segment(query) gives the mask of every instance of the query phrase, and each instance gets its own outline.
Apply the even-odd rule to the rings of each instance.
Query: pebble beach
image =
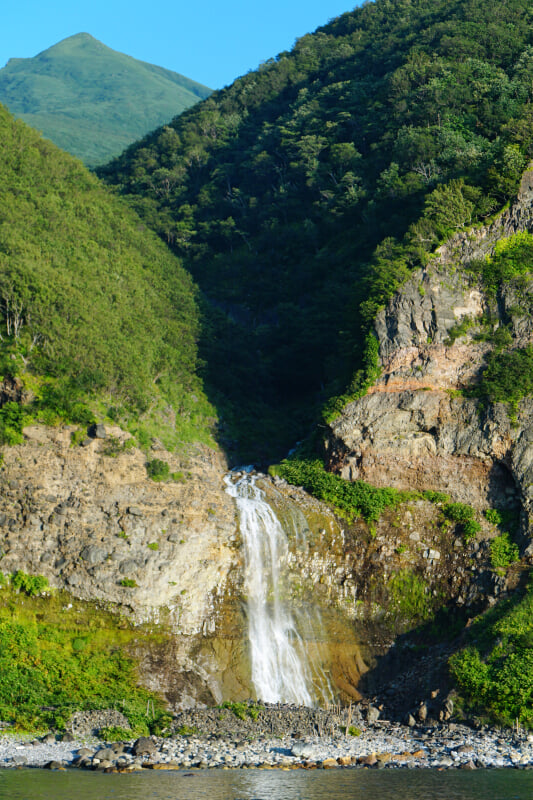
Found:
[[[298,769],[338,769],[347,768],[388,769],[411,768],[453,769],[506,768],[533,769],[533,734],[493,728],[475,730],[464,725],[450,724],[433,727],[409,727],[398,723],[378,722],[368,726],[357,735],[346,735],[339,732],[332,736],[233,738],[202,736],[143,737],[125,742],[104,743],[93,737],[75,738],[71,741],[60,741],[53,733],[35,740],[4,733],[0,738],[0,768],[35,767],[55,769],[78,768],[114,772],[128,772],[147,769]]]

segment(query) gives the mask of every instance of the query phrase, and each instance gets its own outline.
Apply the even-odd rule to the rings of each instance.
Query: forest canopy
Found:
[[[521,172],[533,154],[533,10],[527,0],[375,0],[298,40],[291,51],[282,53],[126,150],[121,156],[100,171],[182,259],[202,290],[206,303],[201,346],[209,380],[232,435],[248,440],[245,452],[259,459],[302,435],[326,398],[343,393],[363,359],[365,337],[374,316],[413,267],[420,265],[441,240],[496,212],[516,191]]]
[[[37,396],[68,417],[68,404],[98,394],[107,399],[107,404],[142,416],[157,398],[170,402],[178,417],[202,391],[197,375],[197,341],[199,326],[194,284],[179,262],[146,226],[75,159],[59,150],[0,106],[0,185],[0,305],[2,321],[0,349],[2,375],[15,375],[22,370]]]

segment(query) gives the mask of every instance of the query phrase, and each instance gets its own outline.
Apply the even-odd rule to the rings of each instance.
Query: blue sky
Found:
[[[212,88],[220,88],[280,52],[291,48],[296,38],[314,30],[332,18],[360,4],[357,0],[270,0],[257,6],[249,0],[175,0],[82,0],[78,3],[71,0],[17,0],[4,5],[0,27],[0,68],[12,57],[31,57],[61,40],[78,32],[87,32],[110,47],[139,59],[179,72]]]

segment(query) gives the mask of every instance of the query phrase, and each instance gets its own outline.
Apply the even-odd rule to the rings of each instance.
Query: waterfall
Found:
[[[265,493],[256,485],[256,476],[247,474],[233,482],[231,475],[226,478],[227,492],[235,498],[239,516],[244,555],[244,582],[248,615],[248,633],[251,663],[251,678],[258,698],[266,702],[299,704],[313,706],[319,700],[329,700],[332,696],[329,682],[323,672],[309,659],[301,633],[302,628],[311,629],[311,616],[297,613],[289,608],[284,599],[284,567],[287,563],[289,552],[288,540],[280,520],[265,498]]]

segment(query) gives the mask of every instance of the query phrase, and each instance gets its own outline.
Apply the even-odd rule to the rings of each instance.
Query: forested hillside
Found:
[[[303,434],[330,397],[353,393],[362,377],[353,373],[373,360],[363,344],[370,320],[402,280],[444,237],[491,215],[514,194],[521,171],[532,154],[533,11],[527,0],[378,0],[341,16],[316,32],[299,39],[291,52],[284,52],[135,145],[100,172],[124,194],[147,222],[183,259],[206,296],[202,349],[211,386],[224,413],[226,444],[247,457],[267,460]]]
[[[0,433],[4,442],[15,443],[24,419],[33,415],[44,422],[65,421],[86,422],[107,416],[121,422],[160,429],[169,440],[207,438],[205,415],[211,413],[196,376],[198,323],[194,285],[177,260],[128,208],[72,157],[59,150],[0,106],[0,186],[0,303],[3,321],[0,340],[1,374],[19,384],[11,399],[20,399],[21,383],[32,402],[21,407],[9,402],[0,411]]]
[[[113,50],[86,33],[80,33],[63,40],[32,58],[12,58],[0,72],[0,100],[14,114],[38,130],[60,147],[75,155],[91,166],[104,163],[138,138],[210,94],[210,89],[180,74],[133,58]]]

